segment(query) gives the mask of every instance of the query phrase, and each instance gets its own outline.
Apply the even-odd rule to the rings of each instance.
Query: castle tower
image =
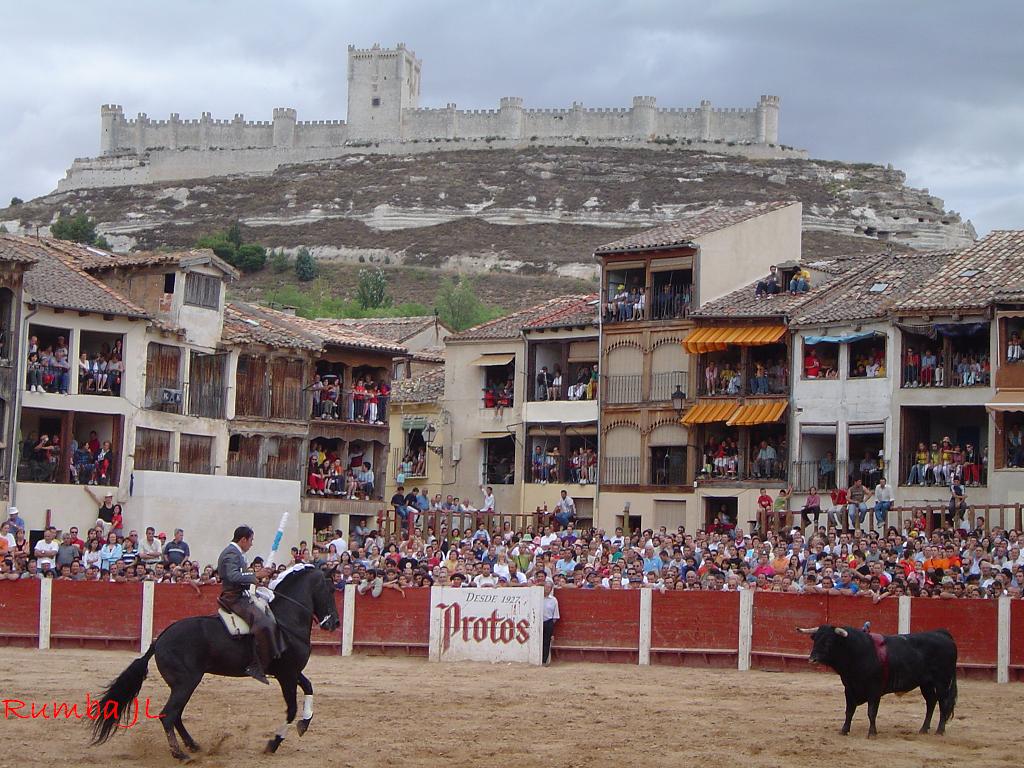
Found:
[[[634,138],[647,139],[656,135],[657,125],[656,98],[649,96],[634,96],[631,114],[631,134]]]
[[[403,133],[403,110],[417,108],[420,90],[420,62],[403,42],[393,49],[382,49],[378,43],[369,49],[348,48],[348,135],[351,140],[401,140]]]
[[[705,99],[700,102],[701,127],[700,137],[700,141],[707,142],[711,140],[711,122],[712,108],[710,100]]]
[[[273,147],[289,148],[294,146],[294,138],[297,113],[295,109],[289,108],[274,108],[273,113]]]
[[[101,154],[110,154],[119,148],[119,130],[124,121],[123,114],[123,109],[121,105],[109,104],[101,106]]]
[[[780,97],[772,95],[761,95],[758,105],[758,139],[763,143],[778,144],[778,137],[780,102]]]
[[[501,97],[499,111],[499,135],[506,139],[517,140],[523,138],[523,101],[521,97]]]

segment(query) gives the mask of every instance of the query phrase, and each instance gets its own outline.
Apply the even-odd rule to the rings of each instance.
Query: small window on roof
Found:
[[[964,268],[959,274],[960,277],[969,278],[973,277],[979,274],[981,270],[972,268]]]
[[[884,292],[889,286],[889,283],[885,282],[876,282],[869,288],[869,292],[878,293]]]

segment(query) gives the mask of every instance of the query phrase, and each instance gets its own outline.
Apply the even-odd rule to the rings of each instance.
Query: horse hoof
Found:
[[[924,734],[929,734],[929,729],[927,728],[923,727],[919,730],[919,734],[925,735]]]
[[[180,750],[176,752],[172,752],[172,756],[182,763],[189,763],[193,760],[191,756]]]
[[[311,722],[311,718],[309,719],[300,719],[297,723],[297,732],[300,737],[305,734],[308,729]]]
[[[188,750],[193,753],[198,753],[201,749],[199,744],[193,741],[194,742],[187,742],[185,745]]]
[[[264,750],[264,754],[275,754],[283,739],[280,737],[275,736],[274,738],[268,741],[266,746]]]

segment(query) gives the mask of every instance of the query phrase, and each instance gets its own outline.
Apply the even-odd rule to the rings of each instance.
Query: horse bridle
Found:
[[[305,612],[310,613],[310,618],[316,618],[315,610],[304,605],[295,599],[285,594],[273,590],[273,592],[275,599],[282,598],[300,608]],[[330,617],[329,615],[320,619],[317,625],[323,628]]]

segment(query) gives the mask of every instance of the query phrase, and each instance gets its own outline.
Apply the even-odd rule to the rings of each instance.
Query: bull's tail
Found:
[[[147,676],[149,663],[156,650],[154,643],[144,655],[133,661],[108,687],[99,701],[93,705],[96,709],[88,714],[92,719],[92,745],[101,744],[110,738],[120,722],[130,720],[132,713],[132,703],[137,697]]]
[[[957,684],[956,673],[955,669],[953,675],[944,697],[944,704],[948,712],[947,719],[952,720],[954,717],[955,706],[957,699]]]

